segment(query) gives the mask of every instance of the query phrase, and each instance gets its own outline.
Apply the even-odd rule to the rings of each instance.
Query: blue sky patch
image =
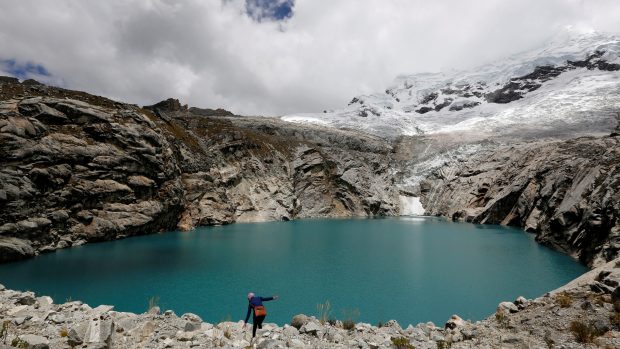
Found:
[[[44,76],[49,77],[51,75],[43,65],[36,64],[29,62],[19,62],[14,59],[0,59],[0,71],[8,74],[21,80],[32,78],[36,79],[38,77]]]
[[[294,0],[246,0],[246,9],[249,16],[258,22],[265,20],[281,21],[292,17],[293,13]]]

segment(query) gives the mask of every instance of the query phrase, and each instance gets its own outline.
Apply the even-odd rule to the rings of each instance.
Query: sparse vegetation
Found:
[[[356,323],[352,320],[345,320],[342,322],[344,330],[351,330],[355,328]]]
[[[593,343],[594,339],[599,336],[603,334],[598,331],[592,324],[586,324],[582,322],[578,321],[573,321],[570,325],[569,329],[575,338],[576,341],[582,343]]]
[[[398,349],[415,349],[415,348],[410,342],[408,338],[404,337],[392,337],[391,340],[394,346]]]
[[[379,328],[383,327],[384,323],[382,321],[378,321],[377,326]]]
[[[0,340],[2,340],[2,343],[5,344],[8,336],[8,332],[10,324],[10,322],[9,320],[5,320],[4,322],[3,320],[2,326],[0,330]]]
[[[570,307],[572,305],[573,299],[572,295],[567,292],[563,292],[556,295],[555,298],[556,303],[561,307],[564,308]]]
[[[59,333],[61,337],[66,338],[64,337],[68,337],[68,332],[67,328],[62,328]]]
[[[153,297],[149,297],[148,302],[148,310],[150,310],[158,306],[159,304],[160,297],[158,296],[151,296]]]
[[[450,341],[444,340],[441,340],[437,341],[437,349],[447,349],[451,348],[452,342]]]
[[[345,309],[342,311],[343,315],[343,328],[347,330],[351,330],[355,327],[356,323],[356,320],[360,317],[360,313],[359,309],[355,309],[347,310],[349,309]]]
[[[498,309],[495,314],[495,318],[501,328],[505,328],[507,327],[509,322],[508,318],[506,314],[503,310],[499,309]]]
[[[332,306],[329,300],[327,300],[323,303],[317,304],[317,308],[318,318],[321,324],[323,325],[327,322],[330,317]]]
[[[337,320],[333,318],[330,318],[328,321],[329,325],[334,326],[336,326],[337,322]]]
[[[603,306],[604,303],[610,303],[611,301],[610,296],[608,295],[590,294],[586,297],[588,301],[599,306]]]
[[[613,312],[612,312],[609,318],[611,325],[615,327],[620,330],[620,312],[615,311]]]
[[[227,339],[231,339],[232,338],[232,334],[229,326],[227,326],[224,331],[224,335]]]
[[[16,348],[23,349],[27,349],[29,348],[29,344],[18,336],[11,341],[11,346]]]

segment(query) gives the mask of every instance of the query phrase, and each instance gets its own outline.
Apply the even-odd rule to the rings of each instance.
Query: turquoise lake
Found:
[[[70,299],[83,301],[91,305],[110,304],[118,311],[145,312],[150,297],[158,297],[161,310],[172,309],[179,315],[188,312],[196,313],[209,322],[243,319],[247,308],[246,294],[251,291],[263,296],[280,295],[280,300],[266,303],[268,314],[266,322],[288,323],[295,314],[317,315],[317,304],[329,301],[333,306],[332,317],[373,323],[395,319],[403,326],[429,321],[442,325],[453,314],[472,320],[480,320],[492,314],[500,301],[513,300],[518,296],[537,297],[584,273],[587,269],[567,256],[537,244],[532,235],[517,229],[497,226],[456,223],[436,218],[401,218],[313,220],[244,224],[202,228],[189,232],[173,232],[81,246],[44,255],[25,261],[0,265],[0,282],[11,289],[28,290],[52,296],[58,304]]]

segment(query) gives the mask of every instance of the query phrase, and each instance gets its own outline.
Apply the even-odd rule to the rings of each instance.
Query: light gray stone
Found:
[[[507,313],[515,313],[519,311],[518,307],[513,303],[511,302],[500,302],[497,308],[498,311],[503,311]]]
[[[37,335],[32,334],[28,334],[26,335],[20,336],[20,339],[29,344],[29,349],[48,349],[49,347],[49,340],[45,337]]]

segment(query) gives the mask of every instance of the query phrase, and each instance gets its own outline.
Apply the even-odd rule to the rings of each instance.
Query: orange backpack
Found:
[[[254,306],[254,315],[258,317],[259,316],[265,316],[267,315],[266,308],[263,306]]]

